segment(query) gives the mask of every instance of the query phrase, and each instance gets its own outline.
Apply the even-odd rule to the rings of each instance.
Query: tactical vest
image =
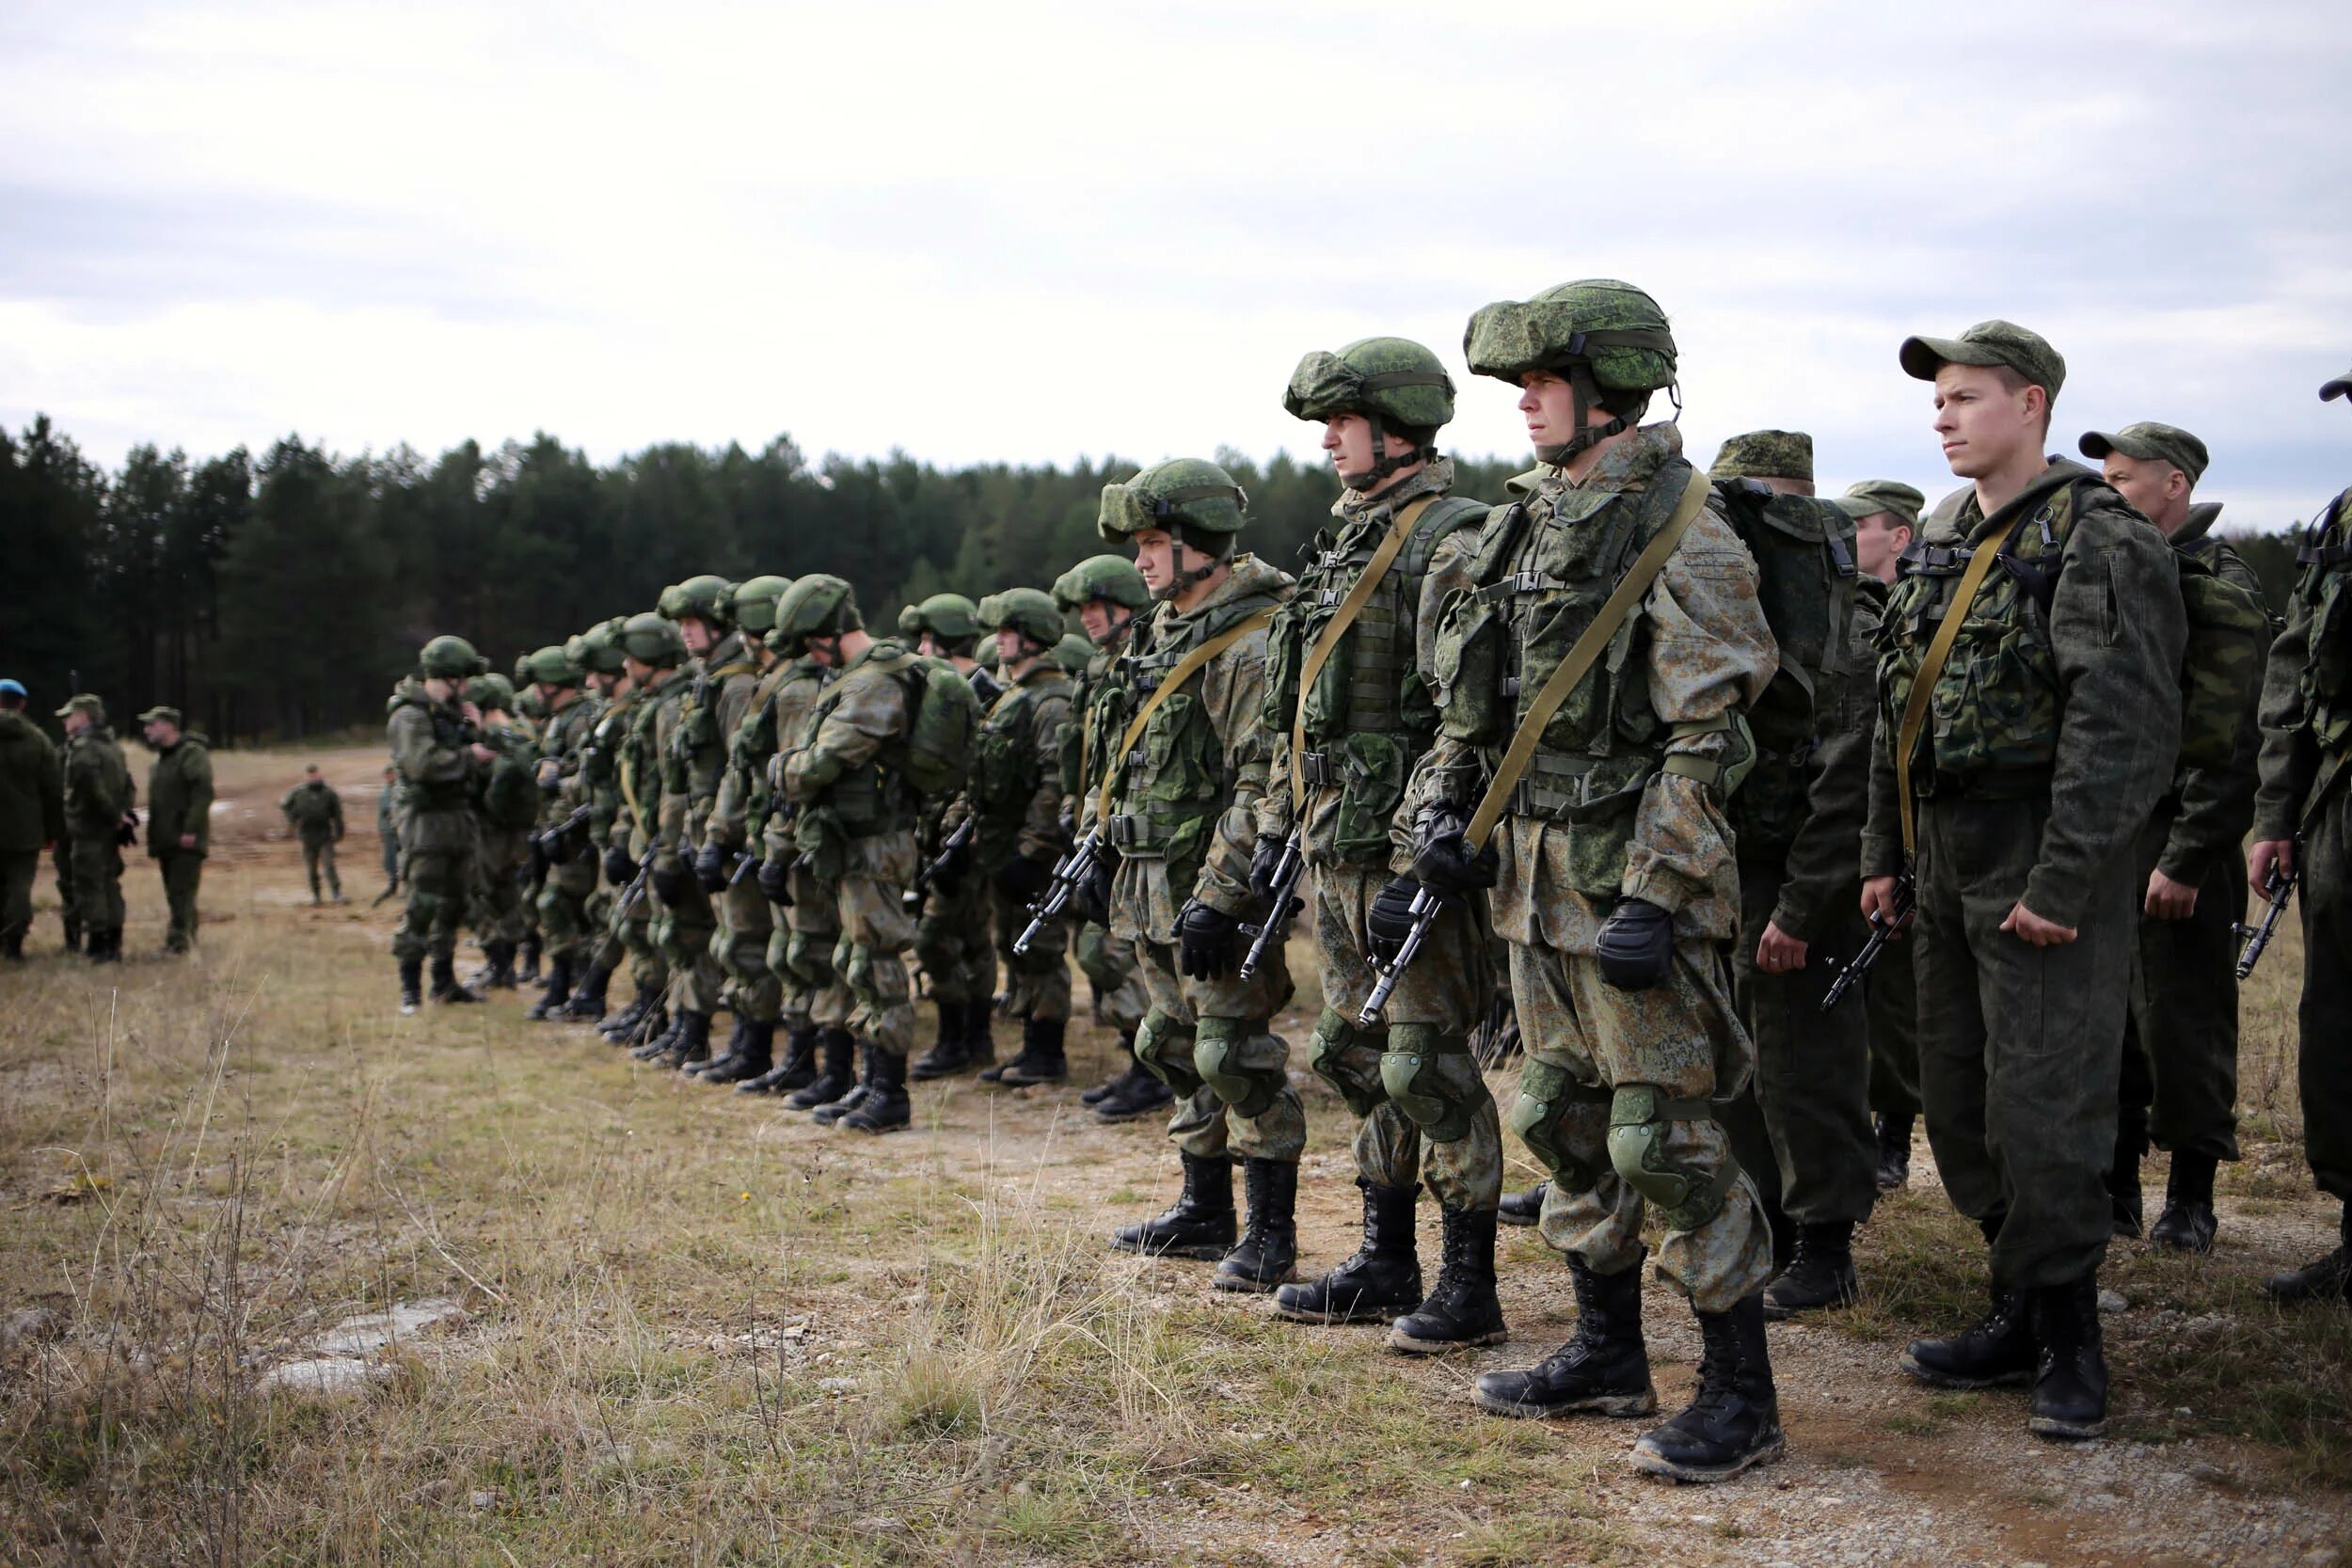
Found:
[[[2309,732],[2323,752],[2336,752],[2352,731],[2352,489],[2334,499],[2312,523],[2296,557],[2297,572],[2292,596],[2307,616],[2308,642],[2298,683],[2298,704],[2294,727]]]
[[[1141,625],[1140,619],[1132,619],[1115,632],[1091,661],[1073,696],[1071,721],[1064,731],[1061,752],[1061,781],[1066,797],[1090,797],[1100,784],[1119,732],[1116,715],[1123,704],[1117,679],[1119,661],[1134,641],[1134,633]]]
[[[457,779],[428,782],[403,779],[405,785],[405,804],[413,813],[468,812],[472,808],[473,779],[468,776]],[[465,750],[476,739],[473,727],[458,708],[420,696],[407,699],[405,704],[424,713],[432,727],[435,750]]]
[[[854,838],[904,830],[914,822],[917,799],[902,776],[886,763],[895,747],[885,742],[874,757],[854,768],[848,768],[813,800],[805,803],[801,818],[805,829],[812,816],[821,814],[834,820],[848,836]],[[824,723],[852,687],[846,671],[843,677],[829,682],[814,705],[803,729],[803,744],[813,744]],[[866,664],[875,675],[889,677],[905,689],[900,672],[910,657],[894,642],[877,642]]]
[[[1071,698],[1075,689],[1069,677],[1058,671],[1043,678],[1016,682],[1006,688],[986,715],[978,738],[969,789],[971,801],[984,826],[1018,826],[1042,782],[1042,768],[1033,735],[1038,706],[1052,697]]]
[[[1476,588],[1453,591],[1440,610],[1435,664],[1441,733],[1497,756],[1508,743],[1525,711],[1653,536],[1668,524],[1689,483],[1692,467],[1678,456],[1662,463],[1643,491],[1544,490],[1497,510],[1488,519],[1471,566]],[[1568,825],[1568,879],[1578,891],[1597,899],[1618,895],[1642,794],[1663,765],[1669,728],[1651,705],[1647,682],[1650,630],[1645,615],[1630,615],[1545,727],[1539,747],[1514,793],[1508,813]]]
[[[531,828],[538,819],[540,800],[532,772],[535,749],[525,731],[517,728],[489,730],[483,740],[500,754],[482,780],[481,808],[486,826],[508,831]]]
[[[628,781],[636,792],[635,806],[641,818],[637,826],[649,835],[656,832],[661,796],[685,794],[683,763],[674,761],[660,736],[662,717],[691,700],[691,678],[676,673],[644,697],[633,713],[623,763]],[[672,738],[679,732],[673,727]]]
[[[638,702],[634,691],[602,705],[581,748],[578,774],[584,796],[591,802],[610,803],[619,790],[619,762],[633,722],[631,715]]]
[[[740,641],[732,636],[714,652],[712,662],[696,668],[688,686],[686,705],[670,738],[663,760],[666,793],[683,795],[697,808],[706,807],[714,797],[728,756],[727,736],[721,733],[719,709],[726,681],[754,673],[757,666],[742,655]]]
[[[1207,712],[1201,689],[1209,672],[1204,666],[1159,705],[1133,750],[1104,764],[1118,774],[1111,794],[1112,814],[1104,825],[1104,838],[1126,859],[1167,861],[1170,887],[1189,887],[1205,857],[1212,826],[1230,802],[1237,782],[1227,774],[1224,746]],[[1270,596],[1253,594],[1217,609],[1162,645],[1139,647],[1118,659],[1110,687],[1116,702],[1098,710],[1098,746],[1115,747],[1130,720],[1188,652],[1271,604]]]

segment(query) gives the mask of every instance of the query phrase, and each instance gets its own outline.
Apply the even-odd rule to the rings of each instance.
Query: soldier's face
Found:
[[[946,657],[946,649],[933,633],[927,629],[921,635],[917,643],[917,651],[927,657]]]
[[[681,635],[691,655],[698,657],[707,654],[715,643],[713,629],[708,624],[698,617],[688,617],[678,623]]]
[[[453,680],[440,677],[426,677],[422,683],[423,689],[428,696],[437,703],[446,703],[450,701],[455,689]]]
[[[1099,644],[1108,638],[1132,613],[1126,607],[1115,605],[1104,600],[1091,600],[1081,606],[1079,611],[1082,626],[1089,639]]]
[[[1878,513],[1861,519],[1856,526],[1855,547],[1856,562],[1860,571],[1883,582],[1892,582],[1898,559],[1912,538],[1912,530],[1892,513]]]
[[[67,712],[62,721],[64,732],[69,736],[77,735],[89,726],[92,721],[87,712],[81,709],[74,709]]]
[[[630,656],[625,656],[625,668],[628,677],[632,683],[641,685],[652,673],[652,666]]]
[[[1935,431],[1952,474],[1970,480],[1998,473],[2023,451],[2040,451],[2046,397],[2042,388],[2028,385],[2010,391],[1995,367],[1947,364],[1938,371],[1935,380]]]
[[[1144,529],[1132,535],[1136,564],[1149,590],[1155,594],[1164,593],[1174,584],[1179,569],[1176,562],[1178,546],[1170,534],[1159,529]]]
[[[1563,446],[1572,441],[1576,427],[1574,396],[1568,381],[1549,371],[1530,371],[1521,377],[1522,394],[1517,404],[1525,420],[1532,446]]]
[[[1016,665],[1025,655],[1025,639],[1019,631],[1011,628],[1000,628],[993,633],[993,644],[999,667]]]
[[[2180,505],[2191,492],[2187,477],[2179,469],[2159,461],[2135,459],[2112,449],[2103,461],[2103,477],[2129,504],[2169,534],[2176,523],[2171,515],[2177,510],[2185,520],[2186,508]]]
[[[1373,452],[1370,423],[1361,414],[1343,413],[1327,418],[1321,445],[1335,471],[1344,481],[1369,473],[1376,460]]]

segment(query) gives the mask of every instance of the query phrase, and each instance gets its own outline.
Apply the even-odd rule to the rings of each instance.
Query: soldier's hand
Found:
[[[686,884],[686,871],[680,866],[657,864],[650,873],[649,881],[659,902],[666,908],[675,910],[681,903]]]
[[[694,864],[695,876],[707,893],[716,894],[723,892],[726,887],[728,876],[724,847],[714,838],[704,845],[697,855]]]
[[[1809,943],[1788,934],[1774,923],[1769,922],[1758,942],[1756,960],[1757,968],[1766,974],[1778,974],[1804,969],[1806,965]]]
[[[1471,853],[1466,839],[1467,820],[1453,811],[1438,811],[1424,816],[1412,871],[1416,879],[1435,892],[1457,894],[1494,887],[1499,874],[1498,858],[1491,843]]]
[[[755,879],[763,895],[771,903],[783,907],[789,907],[792,902],[789,891],[788,865],[781,860],[768,859],[762,861],[755,874]]]
[[[1261,834],[1255,842],[1248,878],[1249,890],[1259,898],[1270,900],[1274,895],[1276,879],[1286,842],[1281,838]]]
[[[2280,879],[2295,877],[2296,868],[2296,844],[2292,839],[2258,841],[2251,847],[2249,859],[2249,884],[2255,897],[2266,902],[2271,896],[2270,881],[2274,874]]]
[[[1185,976],[1198,980],[1211,980],[1230,973],[1236,967],[1235,951],[1239,927],[1236,918],[1198,901],[1188,903],[1180,914],[1177,927],[1180,949],[1180,968]]]
[[[1411,932],[1414,922],[1412,904],[1422,885],[1411,876],[1398,876],[1386,882],[1375,896],[1367,917],[1367,935],[1375,956],[1386,962],[1393,959]]]
[[[2184,920],[2194,915],[2199,890],[2195,884],[2179,881],[2168,876],[2160,868],[2152,871],[2144,897],[2144,911],[2149,917],[2170,920]]]
[[[2000,929],[2012,933],[2029,944],[2042,947],[2067,944],[2077,939],[2077,927],[2061,926],[2035,914],[2020,900],[2002,923]]]
[[[636,865],[624,847],[613,844],[605,850],[602,861],[604,876],[607,882],[616,887],[626,887],[633,879]]]
[[[1910,923],[1912,916],[1906,911],[1899,921],[1896,916],[1898,878],[1890,876],[1867,878],[1863,884],[1859,909],[1865,917],[1888,929],[1891,935],[1899,937]]]
[[[1674,948],[1673,917],[1669,911],[1643,898],[1619,898],[1597,936],[1597,953],[1605,983],[1617,990],[1637,990],[1651,989],[1664,981],[1670,974]]]
[[[492,763],[498,758],[498,752],[488,746],[476,742],[469,747],[470,753],[476,761],[485,765]]]

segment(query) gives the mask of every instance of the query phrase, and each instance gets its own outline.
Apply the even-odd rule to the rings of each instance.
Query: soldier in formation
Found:
[[[947,801],[927,804],[916,824],[917,853],[923,866],[933,869],[917,921],[914,949],[938,1016],[938,1034],[932,1045],[911,1066],[910,1076],[917,1082],[951,1076],[978,1067],[982,1078],[997,1077],[992,1023],[996,980],[996,950],[992,939],[993,896],[987,877],[969,875],[973,860],[968,842],[951,852],[946,844],[953,831],[946,822]],[[922,656],[946,659],[970,681],[983,709],[992,706],[1003,689],[994,673],[977,657],[981,632],[977,605],[958,594],[939,594],[901,610],[898,623],[903,641]]]
[[[68,903],[69,948],[78,931],[84,952],[93,963],[119,962],[125,913],[120,889],[121,849],[137,842],[136,791],[119,745],[107,723],[103,701],[92,693],[76,694],[56,714],[67,736],[62,755],[61,806],[64,821],[61,866],[71,867],[70,886],[61,877],[61,895]]]
[[[344,835],[344,817],[340,793],[326,782],[318,764],[307,765],[303,782],[290,790],[280,802],[281,813],[300,842],[306,874],[314,906],[323,903],[329,893],[337,905],[346,902],[336,863],[336,848]]]

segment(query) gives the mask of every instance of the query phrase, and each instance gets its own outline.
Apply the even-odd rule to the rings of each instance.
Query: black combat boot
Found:
[[[494,940],[484,943],[485,967],[469,979],[472,986],[483,990],[515,989],[517,982],[514,966],[516,944],[502,940]]]
[[[1362,1243],[1356,1253],[1317,1281],[1282,1285],[1276,1292],[1275,1310],[1279,1316],[1305,1323],[1334,1323],[1391,1321],[1420,1305],[1423,1292],[1417,1254],[1414,1215],[1419,1186],[1391,1187],[1359,1179],[1363,1209]]]
[[[84,951],[84,932],[79,925],[69,919],[64,925],[64,951],[70,953],[80,953]]]
[[[702,1081],[710,1084],[743,1084],[765,1075],[772,1069],[772,1040],[776,1026],[773,1021],[744,1021],[738,1015],[738,1039],[727,1060],[714,1063],[699,1074]]]
[[[1499,1223],[1518,1227],[1534,1227],[1539,1223],[1542,1210],[1549,1189],[1549,1180],[1543,1180],[1521,1192],[1503,1195],[1498,1212]]]
[[[1153,1218],[1117,1230],[1110,1243],[1114,1249],[1153,1256],[1176,1256],[1210,1260],[1222,1259],[1234,1244],[1236,1230],[1231,1185],[1231,1157],[1181,1155],[1184,1185],[1177,1201]]]
[[[517,980],[526,983],[536,983],[540,980],[543,951],[543,940],[540,934],[534,931],[524,937],[519,948],[520,961],[517,971]]]
[[[2027,1315],[2038,1355],[2031,1389],[2028,1430],[2039,1436],[2061,1441],[2096,1438],[2104,1430],[2107,1408],[2108,1372],[2104,1359],[2096,1278],[2094,1275],[2061,1286],[2040,1288],[2025,1292]]]
[[[1096,1120],[1108,1124],[1126,1122],[1168,1108],[1175,1100],[1172,1090],[1138,1060],[1132,1059],[1125,1072],[1105,1086],[1107,1093],[1093,1105]]]
[[[678,1069],[687,1076],[700,1078],[712,1071],[731,1066],[742,1052],[750,1022],[739,1009],[734,1012],[731,1030],[723,1047],[709,1052],[698,1060],[680,1061]]]
[[[939,1026],[937,1039],[924,1053],[910,1064],[908,1077],[914,1082],[927,1082],[954,1075],[967,1069],[972,1064],[962,1003],[941,1002],[937,1006]]]
[[[2143,1202],[2139,1165],[2150,1147],[2146,1110],[2126,1106],[2120,1112],[2111,1164],[2106,1182],[2111,1204],[2113,1235],[2136,1239],[2142,1234]]]
[[[562,1021],[597,1022],[604,1017],[612,970],[604,965],[592,962],[576,986],[559,1016]]]
[[[0,939],[0,959],[10,961],[24,961],[24,932],[9,932]]]
[[[813,1023],[787,1030],[787,1045],[783,1058],[765,1072],[739,1083],[736,1086],[739,1093],[766,1094],[787,1092],[804,1087],[815,1081],[816,1075],[815,1062],[818,1032]]]
[[[1623,1417],[1649,1415],[1658,1408],[1642,1334],[1640,1264],[1610,1276],[1595,1274],[1576,1253],[1566,1259],[1580,1314],[1575,1335],[1555,1353],[1528,1371],[1482,1373],[1475,1386],[1476,1403],[1491,1413],[1513,1417],[1558,1417],[1586,1412]]]
[[[1877,1117],[1875,1129],[1878,1155],[1876,1183],[1880,1191],[1899,1191],[1907,1186],[1910,1173],[1911,1147],[1914,1118],[1910,1114],[1888,1114]]]
[[[996,1081],[1007,1087],[1031,1086],[1064,1082],[1069,1076],[1064,1046],[1067,1019],[1045,1020],[1032,1017],[1025,1021],[1021,1053],[1004,1067]]]
[[[642,980],[637,980],[633,1000],[619,1012],[601,1021],[599,1032],[617,1043],[633,1040],[648,1017],[661,1004],[661,991]]]
[[[2148,1239],[2162,1250],[2202,1255],[2211,1252],[2218,1227],[2212,1198],[2217,1162],[2210,1156],[2176,1150],[2170,1158],[2165,1205],[2158,1218],[2148,1231]]]
[[[109,928],[103,931],[92,931],[87,938],[87,956],[92,964],[119,963],[122,962],[121,933],[119,928]]]
[[[851,1092],[855,1085],[852,1072],[853,1040],[845,1029],[828,1026],[818,1035],[815,1051],[820,1067],[817,1076],[785,1101],[788,1109],[812,1110],[833,1103]]]
[[[1082,1104],[1092,1107],[1100,1104],[1115,1093],[1127,1076],[1141,1069],[1134,1057],[1134,1036],[1132,1031],[1122,1031],[1120,1037],[1122,1070],[1112,1078],[1083,1092],[1079,1099]]]
[[[2030,1380],[2035,1367],[2034,1344],[2023,1300],[2018,1292],[1995,1283],[1992,1289],[1990,1312],[1954,1337],[1914,1340],[1900,1357],[1901,1370],[1921,1381],[1942,1387],[1967,1389],[2024,1384]]]
[[[709,1028],[712,1015],[708,1012],[681,1009],[679,1014],[680,1025],[669,1048],[660,1058],[662,1065],[681,1069],[707,1062],[710,1056]]]
[[[1636,1468],[1684,1482],[1710,1482],[1724,1480],[1755,1465],[1777,1458],[1786,1450],[1767,1348],[1761,1292],[1749,1295],[1724,1313],[1696,1312],[1705,1344],[1697,1386],[1690,1406],[1638,1439],[1631,1456]]]
[[[911,1121],[911,1105],[906,1087],[906,1058],[901,1054],[869,1047],[867,1093],[859,1104],[836,1119],[835,1126],[871,1134],[886,1133],[907,1128]]]
[[[1497,1292],[1494,1259],[1498,1217],[1494,1211],[1462,1211],[1441,1206],[1442,1260],[1437,1283],[1418,1308],[1395,1320],[1388,1342],[1391,1350],[1409,1354],[1434,1354],[1504,1342],[1507,1333]]]
[[[432,958],[430,1000],[437,1004],[475,1004],[483,1001],[482,996],[458,983],[454,974],[453,955],[437,954]]]
[[[2341,1225],[2341,1244],[2333,1251],[2304,1267],[2267,1277],[2263,1286],[2264,1293],[2274,1302],[2284,1303],[2316,1300],[2352,1300],[2352,1205],[2347,1205]]]
[[[572,961],[568,955],[558,954],[548,960],[546,989],[536,1002],[525,1011],[524,1017],[531,1021],[545,1021],[562,1016],[571,993]]]
[[[675,1050],[686,1027],[687,1013],[683,1010],[672,1015],[665,1010],[661,1013],[662,1025],[658,1031],[654,1027],[654,1020],[650,1018],[641,1030],[644,1037],[628,1053],[634,1060],[647,1061],[660,1059]]]
[[[419,956],[400,957],[397,961],[400,989],[399,1011],[403,1016],[414,1015],[421,1006],[421,987],[422,960]]]
[[[1238,1243],[1223,1259],[1211,1280],[1216,1290],[1266,1293],[1292,1277],[1295,1267],[1296,1243],[1295,1212],[1298,1166],[1295,1161],[1285,1162],[1246,1157],[1243,1162],[1248,1213],[1246,1227]]]
[[[818,1126],[831,1126],[862,1106],[873,1091],[876,1069],[875,1058],[879,1053],[870,1043],[860,1041],[855,1048],[860,1071],[852,1085],[832,1101],[816,1107],[812,1119]]]
[[[1853,1222],[1800,1223],[1789,1261],[1766,1286],[1762,1296],[1764,1316],[1777,1322],[1800,1313],[1850,1307],[1858,1299],[1858,1283],[1851,1248]]]

